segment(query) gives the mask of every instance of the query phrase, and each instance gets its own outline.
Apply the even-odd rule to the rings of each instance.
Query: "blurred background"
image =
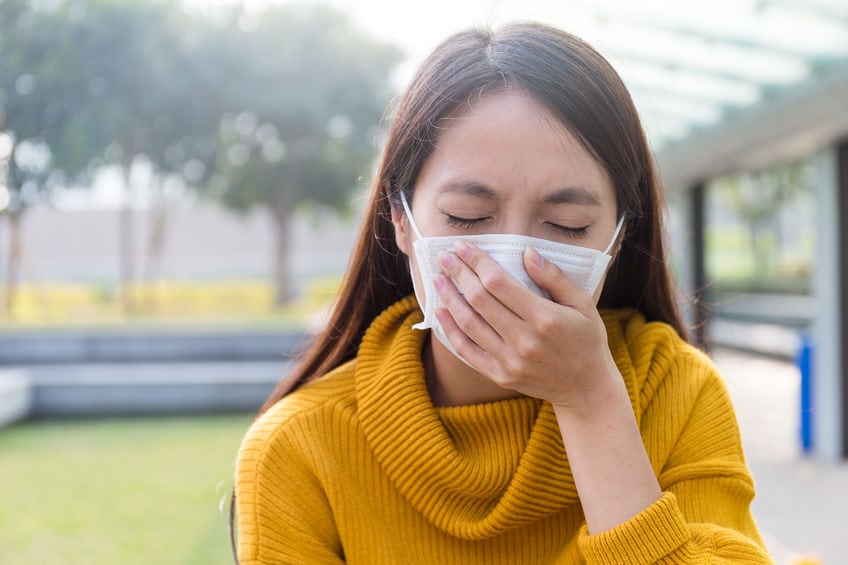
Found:
[[[848,555],[848,140],[848,4],[844,0],[586,1],[433,0],[416,4],[378,0],[274,1],[198,0],[0,0],[0,563],[230,563],[226,517],[239,438],[309,332],[319,330],[343,274],[394,100],[422,59],[438,42],[459,29],[531,18],[558,26],[589,41],[614,64],[634,96],[666,188],[673,267],[694,340],[710,351],[725,376],[736,406],[748,461],[759,488],[753,511],[777,563],[845,563]]]

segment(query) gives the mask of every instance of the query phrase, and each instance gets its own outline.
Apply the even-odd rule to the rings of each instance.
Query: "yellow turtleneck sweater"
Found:
[[[663,323],[648,323],[632,310],[602,312],[612,354],[625,381],[647,451],[664,493],[656,503],[621,525],[597,535],[589,535],[551,404],[527,397],[476,405],[439,408],[432,406],[425,382],[420,352],[426,332],[410,329],[422,317],[412,296],[391,306],[374,321],[363,339],[357,358],[282,399],[251,426],[239,452],[236,474],[239,558],[243,565],[290,563],[416,564],[691,563],[770,563],[748,508],[755,491],[744,460],[732,405],[712,363]]]

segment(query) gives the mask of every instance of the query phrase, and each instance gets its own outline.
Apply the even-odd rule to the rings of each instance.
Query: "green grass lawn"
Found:
[[[0,563],[77,565],[230,564],[227,511],[237,446],[252,417],[236,416],[29,422],[0,430]]]

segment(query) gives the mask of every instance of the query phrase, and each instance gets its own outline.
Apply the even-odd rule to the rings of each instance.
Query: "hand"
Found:
[[[631,518],[659,499],[662,493],[641,438],[624,383],[608,348],[606,331],[593,299],[554,264],[547,262],[532,249],[524,250],[524,267],[534,282],[551,296],[551,301],[539,296],[508,275],[494,260],[477,248],[466,243],[457,245],[456,256],[444,254],[439,259],[443,270],[453,282],[440,275],[436,284],[445,307],[436,313],[448,337],[458,353],[480,372],[500,385],[552,403],[589,530],[592,534],[605,531]]]
[[[445,308],[438,309],[436,314],[446,334],[458,353],[476,369],[502,387],[518,391],[526,395],[547,400],[559,408],[574,413],[591,409],[612,390],[623,385],[608,347],[605,328],[593,299],[555,265],[546,261],[534,250],[527,248],[524,255],[525,269],[534,282],[551,296],[550,300],[536,294],[511,277],[490,257],[476,246],[460,241],[456,247],[456,255],[442,254],[438,260],[446,276],[438,275],[434,281]]]

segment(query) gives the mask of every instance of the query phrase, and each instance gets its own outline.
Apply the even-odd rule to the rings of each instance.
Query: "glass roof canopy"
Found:
[[[429,0],[425,3],[408,3],[391,0],[323,0],[350,14],[373,34],[401,46],[411,57],[401,74],[408,75],[432,48],[449,34],[472,24],[495,28],[514,20],[536,20],[551,24],[582,37],[607,57],[623,78],[633,96],[655,153],[661,153],[682,142],[697,139],[699,134],[732,122],[800,87],[807,87],[833,73],[848,72],[848,0],[459,0]],[[258,3],[278,0],[249,0]]]
[[[572,2],[558,9],[555,17],[544,18],[587,39],[608,58],[628,85],[643,119],[654,150],[659,151],[698,132],[718,126],[745,111],[801,85],[808,85],[835,71],[848,68],[848,0],[719,0],[683,3],[660,0],[621,1],[617,0],[587,0],[581,3]]]

